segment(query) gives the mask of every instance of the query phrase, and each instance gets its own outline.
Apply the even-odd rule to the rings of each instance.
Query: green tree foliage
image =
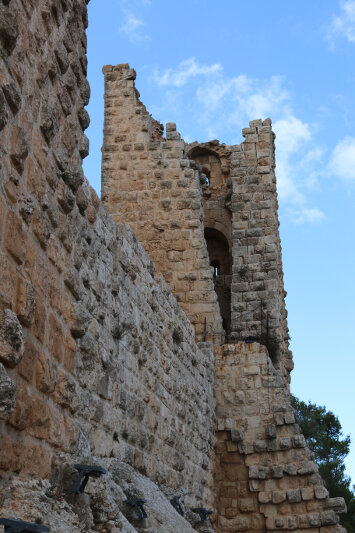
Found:
[[[343,497],[347,506],[348,512],[341,515],[341,524],[347,529],[348,533],[355,533],[355,486],[351,487],[351,479],[346,475],[345,470],[344,458],[348,455],[350,446],[350,436],[343,436],[341,425],[338,418],[324,407],[310,403],[306,403],[293,396],[292,402],[295,410],[298,423],[311,451],[313,452],[315,460],[319,467],[319,472],[325,482],[327,488],[331,497]]]

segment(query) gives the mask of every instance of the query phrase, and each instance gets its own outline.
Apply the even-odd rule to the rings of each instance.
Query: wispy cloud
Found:
[[[290,200],[294,203],[301,204],[305,202],[305,196],[299,189],[299,178],[298,180],[299,164],[294,166],[293,156],[303,153],[303,148],[311,139],[310,126],[299,119],[291,115],[280,119],[274,123],[273,128],[276,134],[278,192],[281,199]]]
[[[313,139],[312,125],[306,123],[297,117],[292,107],[292,98],[286,86],[286,80],[281,76],[272,76],[266,79],[252,78],[244,74],[234,77],[225,76],[221,63],[208,65],[199,63],[194,57],[181,62],[176,68],[170,68],[162,72],[156,70],[154,74],[154,82],[166,92],[162,101],[174,99],[175,111],[181,101],[185,101],[185,108],[190,105],[189,112],[194,118],[194,122],[199,124],[199,129],[204,131],[207,138],[223,138],[230,137],[231,144],[239,143],[240,139],[236,135],[251,119],[273,117],[276,135],[278,191],[281,205],[285,208],[284,212],[298,224],[302,222],[312,223],[320,221],[324,216],[320,209],[309,205],[307,192],[318,180],[318,169],[324,153]],[[171,113],[170,105],[167,112]],[[191,134],[186,132],[191,139]]]
[[[151,39],[144,31],[145,24],[143,20],[139,18],[131,11],[125,10],[125,18],[123,23],[120,27],[119,30],[128,37],[131,42],[135,44],[140,44],[147,41]]]
[[[340,3],[340,12],[338,15],[334,15],[328,34],[328,38],[332,46],[334,46],[334,42],[336,38],[343,38],[347,39],[350,43],[355,43],[355,0],[346,0]]]
[[[222,66],[218,63],[211,65],[202,65],[196,62],[195,58],[190,58],[180,63],[176,69],[167,69],[163,72],[155,71],[154,76],[155,80],[159,86],[164,86],[181,87],[186,84],[189,79],[190,78],[203,75],[204,76],[222,71]]]
[[[343,180],[351,181],[355,182],[355,137],[344,137],[335,147],[331,155],[328,168],[329,173]]]
[[[325,215],[322,211],[317,208],[308,208],[304,207],[296,208],[287,208],[286,210],[289,216],[295,224],[311,223],[313,224],[318,223],[325,219]]]

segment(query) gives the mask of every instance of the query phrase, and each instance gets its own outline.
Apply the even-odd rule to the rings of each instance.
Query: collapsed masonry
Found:
[[[0,517],[11,516],[34,522],[42,520],[57,532],[172,532],[213,531],[191,513],[181,518],[168,501],[175,494],[182,496],[186,507],[202,506],[214,509],[213,532],[300,531],[310,533],[340,533],[336,511],[343,511],[343,501],[329,498],[292,414],[288,389],[292,362],[289,350],[278,227],[273,135],[270,121],[253,121],[244,132],[246,140],[239,146],[224,146],[216,142],[185,145],[173,124],[168,124],[165,135],[140,102],[134,83],[135,73],[126,65],[105,68],[105,119],[101,202],[84,178],[81,163],[88,153],[88,141],[83,132],[90,122],[86,109],[90,92],[86,77],[86,52],[87,0],[1,0],[0,5],[0,171],[0,471]],[[77,461],[101,464],[109,470],[107,476],[88,486],[89,497],[75,500],[67,495],[66,471]],[[124,505],[128,493],[147,499],[148,519],[142,524]]]

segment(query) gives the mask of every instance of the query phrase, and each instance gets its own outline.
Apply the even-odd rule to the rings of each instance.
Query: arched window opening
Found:
[[[206,177],[205,180],[205,184],[206,186],[210,186],[211,182],[210,170],[206,167],[203,167],[202,170]]]
[[[231,316],[231,285],[232,259],[227,238],[220,232],[212,228],[205,228],[205,236],[209,257],[209,262],[213,269],[214,288],[217,295],[222,319],[223,327],[226,333],[226,339],[228,340],[230,334]]]
[[[222,171],[222,166],[220,158],[218,154],[209,149],[198,146],[191,149],[188,154],[189,159],[194,161],[202,166],[202,170],[208,179],[208,184],[206,179],[206,185],[210,186],[211,185],[214,187],[222,185],[224,182],[224,177]]]
[[[218,276],[220,268],[219,262],[215,261],[213,261],[210,263],[214,270],[213,274],[214,280]]]

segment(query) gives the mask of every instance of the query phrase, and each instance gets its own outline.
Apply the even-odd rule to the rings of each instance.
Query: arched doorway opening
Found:
[[[213,272],[214,286],[218,299],[224,329],[226,333],[226,340],[229,340],[231,321],[231,285],[232,263],[232,257],[227,238],[219,231],[213,228],[205,228],[205,236],[209,257],[209,261],[214,270]]]

